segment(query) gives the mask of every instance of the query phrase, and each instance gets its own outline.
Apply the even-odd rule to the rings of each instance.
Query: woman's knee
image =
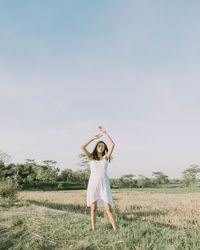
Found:
[[[95,202],[91,204],[91,211],[94,212],[97,210],[97,202]]]
[[[96,206],[91,206],[91,210],[92,212],[96,212],[97,208]]]
[[[104,201],[104,206],[107,213],[112,213],[110,204]]]
[[[106,207],[106,212],[108,213],[112,213],[111,208],[110,207]]]

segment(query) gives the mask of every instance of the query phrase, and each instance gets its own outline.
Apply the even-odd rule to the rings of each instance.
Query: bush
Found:
[[[18,196],[18,194],[20,190],[19,184],[11,179],[9,178],[8,177],[5,181],[1,181],[0,184],[0,196],[4,198],[10,198],[12,200],[16,200]]]
[[[60,182],[57,186],[58,191],[59,190],[62,190],[63,188],[63,184],[61,183]]]

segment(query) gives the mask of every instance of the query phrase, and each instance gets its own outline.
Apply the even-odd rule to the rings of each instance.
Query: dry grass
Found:
[[[140,250],[157,250],[164,249],[168,250],[185,249],[200,249],[200,227],[199,223],[200,193],[173,194],[165,193],[156,193],[156,190],[141,191],[131,190],[112,190],[113,198],[115,205],[112,209],[116,222],[118,232],[114,232],[103,207],[98,209],[96,225],[96,232],[91,231],[90,207],[86,207],[86,190],[64,191],[48,191],[20,192],[19,197],[22,199],[14,203],[10,203],[3,199],[0,199],[0,249],[36,249],[47,250],[56,249],[71,249],[75,250],[86,249],[112,249],[127,250],[131,249]],[[60,210],[48,209],[50,208],[55,208]],[[165,191],[160,189],[158,192]]]
[[[120,213],[125,220],[129,221],[133,220],[138,219],[155,223],[167,225],[177,227],[182,227],[193,228],[199,226],[200,216],[199,212],[200,208],[200,194],[198,193],[177,194],[155,193],[144,192],[128,190],[112,190],[113,199],[115,204],[118,208]],[[76,190],[74,191],[61,191],[49,192],[47,191],[21,192],[20,195],[21,198],[27,200],[32,200],[40,202],[43,204],[47,203],[53,203],[62,205],[68,205],[72,204],[75,206],[86,208],[86,190]],[[103,208],[99,208],[100,211],[105,209]]]

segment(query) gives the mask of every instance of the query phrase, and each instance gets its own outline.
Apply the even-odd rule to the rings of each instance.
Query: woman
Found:
[[[80,147],[84,153],[90,161],[90,165],[91,173],[88,184],[87,191],[87,206],[91,206],[91,218],[92,230],[95,231],[96,213],[97,207],[103,207],[103,203],[105,208],[113,228],[116,232],[116,227],[113,215],[111,210],[111,206],[114,206],[111,193],[109,180],[107,174],[108,160],[110,162],[113,149],[115,145],[110,137],[106,131],[103,127],[99,126],[99,130],[104,133],[107,137],[110,143],[110,148],[108,151],[107,145],[102,141],[98,141],[95,146],[92,153],[89,153],[86,147],[89,143],[96,139],[100,138],[103,134],[98,134]]]

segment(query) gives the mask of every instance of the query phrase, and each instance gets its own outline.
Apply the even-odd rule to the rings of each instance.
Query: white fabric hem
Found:
[[[96,201],[97,200],[97,207],[104,207],[104,202],[102,201],[104,201],[109,204],[113,207],[114,205],[114,203],[110,201],[105,200],[101,198],[99,198],[95,200],[89,203],[87,203],[87,206],[90,207],[92,203]]]

